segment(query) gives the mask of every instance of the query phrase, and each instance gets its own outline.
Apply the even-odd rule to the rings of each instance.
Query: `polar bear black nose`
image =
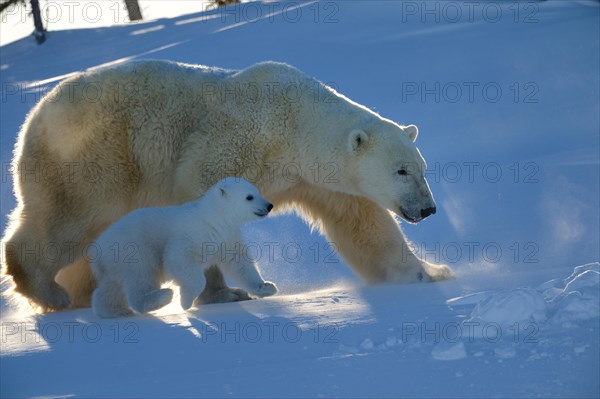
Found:
[[[270,212],[273,208],[273,204],[269,203],[267,207],[267,211]]]
[[[430,207],[421,210],[421,214],[422,218],[425,218],[431,215],[436,213],[436,207]]]

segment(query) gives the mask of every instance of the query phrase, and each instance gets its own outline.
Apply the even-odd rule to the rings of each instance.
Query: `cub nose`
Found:
[[[421,214],[422,218],[425,218],[431,215],[436,213],[436,207],[430,207],[421,210]]]
[[[269,203],[267,206],[267,211],[270,212],[273,208],[273,204]]]

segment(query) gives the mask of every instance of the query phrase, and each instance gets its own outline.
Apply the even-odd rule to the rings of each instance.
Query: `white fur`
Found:
[[[435,205],[424,175],[425,162],[414,143],[418,131],[415,126],[401,126],[374,113],[288,65],[273,62],[259,63],[240,72],[160,61],[137,61],[106,69],[83,73],[61,83],[31,111],[21,131],[15,152],[15,192],[19,202],[6,233],[5,271],[13,277],[18,291],[46,310],[88,305],[94,282],[84,259],[69,257],[67,250],[54,259],[35,259],[27,254],[28,249],[66,242],[78,242],[75,254],[95,239],[105,228],[127,212],[140,207],[174,205],[197,198],[222,177],[241,176],[250,181],[281,210],[294,210],[327,236],[348,264],[368,282],[416,282],[451,278],[450,268],[428,264],[414,256],[390,210],[411,223],[422,220],[421,212]],[[56,179],[33,179],[28,172],[35,164],[43,171],[51,165],[71,165]],[[86,87],[100,88],[101,98],[88,99]],[[405,176],[397,173],[403,166],[410,170]],[[235,264],[231,268],[247,267]]]
[[[92,264],[92,269],[98,285],[93,294],[92,303],[94,312],[100,317],[117,317],[130,314],[132,310],[139,313],[144,313],[159,309],[171,301],[173,294],[171,289],[160,289],[162,282],[171,280],[180,287],[181,307],[187,310],[202,291],[205,282],[204,273],[209,266],[220,264],[229,265],[222,259],[223,253],[213,250],[238,239],[241,225],[246,222],[263,217],[270,211],[270,203],[261,197],[257,189],[243,179],[227,178],[208,191],[203,198],[178,206],[139,209],[128,214],[109,227],[95,242],[94,249],[99,256]],[[240,267],[229,267],[224,271],[257,296],[273,295],[276,291],[274,284],[264,281],[254,264],[249,262]]]

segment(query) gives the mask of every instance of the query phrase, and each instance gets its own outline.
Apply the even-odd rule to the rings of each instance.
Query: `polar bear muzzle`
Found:
[[[254,212],[255,215],[260,217],[264,217],[268,215],[268,214],[273,208],[273,204],[266,202],[265,207]]]
[[[435,214],[436,212],[436,207],[427,207],[429,208],[422,209],[420,213],[421,213],[421,217],[424,219],[431,215]]]

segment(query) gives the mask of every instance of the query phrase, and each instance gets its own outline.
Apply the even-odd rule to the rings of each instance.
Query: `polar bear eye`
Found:
[[[406,170],[405,169],[401,169],[397,171],[398,175],[405,176],[408,174]]]
[[[247,201],[251,201],[255,198],[251,195],[248,195],[246,198]]]

